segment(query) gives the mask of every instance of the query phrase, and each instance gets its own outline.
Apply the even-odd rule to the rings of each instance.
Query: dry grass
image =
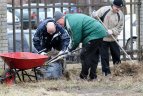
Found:
[[[117,65],[113,66],[113,70],[114,74],[112,75],[119,76],[125,76],[123,75],[128,76],[134,76],[138,74],[140,72],[138,72],[141,67],[141,65],[137,64],[131,64],[127,62]]]
[[[4,84],[1,84],[0,89],[0,96],[124,96],[143,96],[140,94],[143,94],[143,65],[141,64],[132,65],[128,63],[124,62],[126,63],[122,63],[121,65],[112,67],[112,75],[110,76],[104,77],[106,76],[102,76],[100,67],[97,71],[98,77],[99,78],[95,81],[92,81],[92,82],[80,80],[78,77],[80,70],[80,65],[76,65],[72,64],[73,65],[68,65],[68,67],[65,75],[66,76],[59,80],[41,80],[37,82],[20,82],[11,86],[8,86]],[[92,94],[90,93],[94,93],[94,95]]]

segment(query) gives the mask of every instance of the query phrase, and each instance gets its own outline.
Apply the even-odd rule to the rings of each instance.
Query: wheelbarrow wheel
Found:
[[[6,69],[2,75],[3,80],[2,81],[3,83],[8,84],[14,84],[15,82],[15,72],[11,69]]]

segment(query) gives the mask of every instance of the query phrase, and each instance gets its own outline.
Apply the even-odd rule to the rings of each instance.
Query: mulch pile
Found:
[[[122,63],[114,66],[113,69],[113,75],[116,76],[133,76],[139,74],[143,68],[143,65],[141,64],[132,64],[125,62],[127,63]]]

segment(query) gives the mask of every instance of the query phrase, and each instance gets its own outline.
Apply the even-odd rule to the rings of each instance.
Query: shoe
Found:
[[[106,76],[110,74],[111,74],[111,72],[109,68],[108,70],[106,70],[102,71],[104,76]]]
[[[104,72],[103,74],[104,76],[111,75],[111,72]]]
[[[87,76],[85,76],[81,74],[80,73],[80,77],[79,75],[80,79],[87,80]]]
[[[88,79],[82,79],[81,77],[77,77],[76,80],[81,82],[88,81]]]
[[[97,81],[97,78],[91,79],[91,78],[87,80],[89,81],[93,81],[91,82]]]
[[[113,75],[112,74],[108,74],[105,78],[107,79],[105,80],[113,80]]]

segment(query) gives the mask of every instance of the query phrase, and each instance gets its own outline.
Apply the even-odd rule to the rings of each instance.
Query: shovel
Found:
[[[68,52],[65,52],[65,53],[57,55],[51,59],[46,62],[46,64],[48,64],[56,61],[69,55]],[[72,53],[78,51],[83,48],[79,48],[70,52]]]

